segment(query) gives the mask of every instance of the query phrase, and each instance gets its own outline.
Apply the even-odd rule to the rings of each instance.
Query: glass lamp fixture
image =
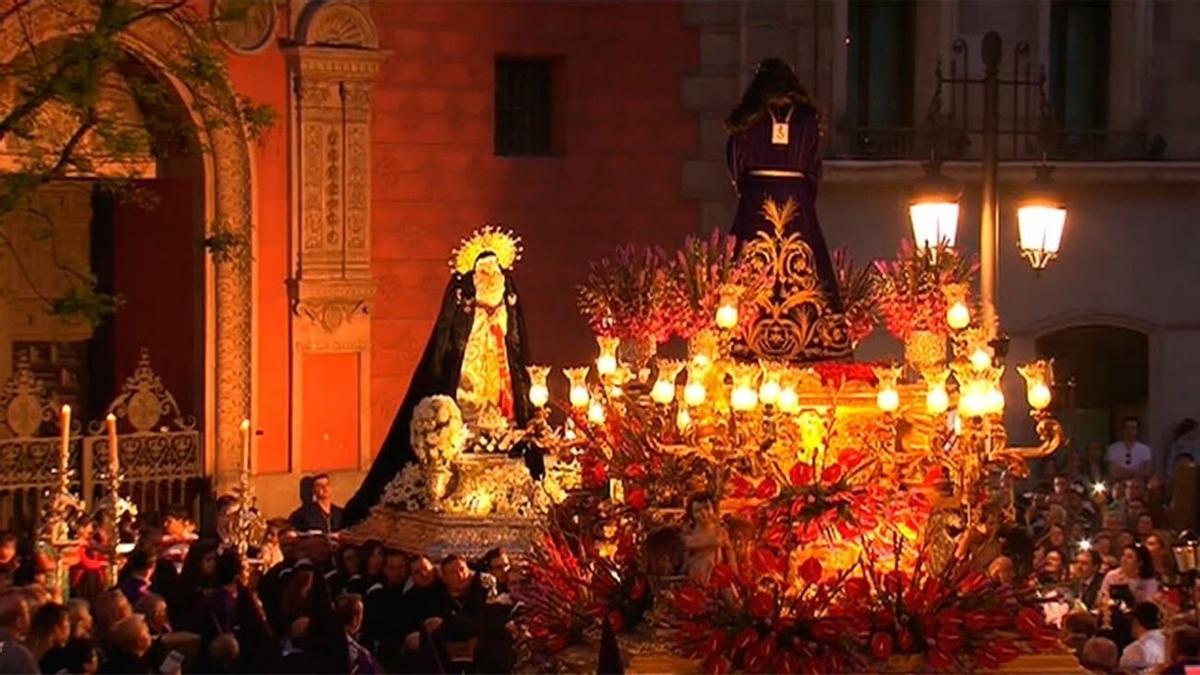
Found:
[[[879,409],[886,413],[894,412],[899,408],[900,400],[897,384],[901,371],[901,367],[877,367],[872,369],[878,382],[876,402]]]
[[[1040,272],[1057,256],[1061,245],[1067,210],[1063,199],[1052,181],[1053,166],[1043,164],[1035,168],[1036,177],[1028,186],[1017,207],[1019,242],[1021,252],[1035,270]]]
[[[620,343],[620,339],[616,337],[598,336],[597,341],[599,348],[599,355],[595,362],[597,374],[604,378],[611,376],[617,372],[618,366],[617,353]]]
[[[536,408],[542,408],[549,402],[549,391],[547,382],[550,368],[546,366],[531,365],[527,369],[530,379],[529,401]]]
[[[909,212],[914,241],[919,250],[936,250],[940,246],[954,247],[956,240],[961,187],[940,173],[940,162],[935,160],[924,164],[925,175],[912,187],[909,203]]]
[[[969,355],[969,360],[973,368],[977,371],[986,371],[992,364],[992,356],[985,347],[979,346]]]
[[[758,404],[758,391],[755,385],[759,374],[759,366],[746,364],[735,364],[732,369],[733,387],[730,398],[730,407],[737,412],[748,412],[754,410]]]
[[[656,381],[652,387],[650,394],[651,400],[660,405],[668,405],[674,400],[676,393],[676,379],[684,365],[682,361],[661,359],[658,362],[658,373]]]
[[[959,400],[958,408],[961,413],[968,417],[981,417],[987,412],[987,391],[983,382],[976,380],[968,383],[962,389]]]
[[[947,305],[946,316],[947,325],[953,330],[958,331],[965,329],[970,325],[971,313],[966,301],[968,289],[967,284],[962,283],[946,284],[943,290]]]
[[[716,325],[722,330],[730,330],[737,326],[739,317],[738,308],[738,302],[741,289],[734,285],[726,285],[721,289],[719,303],[715,316]]]
[[[587,408],[590,398],[586,380],[588,372],[588,367],[583,367],[568,368],[563,371],[570,383],[569,394],[569,401],[572,406],[578,409],[582,409]]]
[[[1052,401],[1053,369],[1053,361],[1039,360],[1032,363],[1017,367],[1018,372],[1026,382],[1026,388],[1027,402],[1033,410],[1038,411],[1046,409]]]
[[[760,364],[762,371],[762,377],[758,393],[759,402],[767,406],[777,406],[782,392],[781,382],[783,371],[783,365],[776,362],[765,361]]]
[[[676,415],[676,425],[679,431],[682,432],[686,431],[691,425],[691,418],[687,408],[680,408]]]
[[[604,407],[599,401],[594,400],[588,405],[587,416],[590,423],[597,424],[604,424],[606,417],[606,413]]]
[[[922,374],[927,384],[926,409],[931,415],[938,415],[944,413],[949,407],[949,397],[946,387],[946,383],[950,373],[947,369],[934,370],[930,369]]]

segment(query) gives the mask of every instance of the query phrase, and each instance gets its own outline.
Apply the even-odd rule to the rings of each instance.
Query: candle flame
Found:
[[[240,427],[243,432],[249,431],[250,427],[250,419],[244,419],[241,423]]]

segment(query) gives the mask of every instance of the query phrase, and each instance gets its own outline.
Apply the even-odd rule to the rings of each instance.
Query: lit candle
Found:
[[[715,320],[718,327],[724,330],[728,330],[737,325],[738,319],[738,311],[736,307],[732,305],[723,305],[717,309]]]
[[[992,357],[984,347],[978,347],[969,357],[971,365],[978,371],[983,371],[992,365]]]
[[[606,416],[605,410],[602,404],[598,401],[592,401],[588,408],[587,415],[590,422],[594,424],[602,424],[605,422]]]
[[[119,479],[119,460],[118,437],[116,425],[116,416],[110,413],[105,418],[108,437],[110,475],[113,480]]]
[[[682,432],[687,430],[691,424],[691,419],[687,409],[685,408],[680,408],[676,416],[676,424],[678,429]]]
[[[955,330],[961,330],[967,327],[970,323],[970,313],[968,308],[965,303],[958,302],[947,308],[947,322],[950,327]]]
[[[684,365],[682,361],[662,359],[658,363],[658,373],[656,381],[651,390],[650,395],[652,400],[659,405],[668,405],[675,399],[676,387],[675,381]]]
[[[242,459],[242,470],[249,474],[250,466],[251,438],[250,431],[250,420],[244,418],[240,426],[243,444]]]
[[[70,427],[71,409],[69,405],[64,404],[61,409],[60,416],[61,434],[60,457],[60,475],[65,478],[68,471],[69,461]]]

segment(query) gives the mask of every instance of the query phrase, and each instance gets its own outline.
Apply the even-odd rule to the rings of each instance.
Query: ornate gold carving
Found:
[[[757,317],[745,327],[734,350],[767,360],[806,361],[836,358],[848,355],[851,351],[844,315],[831,311],[816,268],[813,251],[798,233],[785,233],[786,225],[796,217],[796,204],[790,199],[782,205],[767,197],[762,208],[763,215],[773,226],[773,232],[760,232],[743,250],[743,259],[765,283],[751,289],[746,300]]]
[[[511,270],[513,266],[520,258],[522,252],[521,239],[510,231],[488,224],[478,229],[467,238],[454,250],[450,263],[455,272],[459,274],[467,274],[473,271],[477,258],[484,253],[491,253],[496,256],[501,267],[506,270]]]
[[[274,0],[258,0],[234,2],[227,0],[212,0],[211,10],[213,18],[218,20],[218,36],[227,47],[240,54],[253,54],[263,50],[275,35],[278,15]]]

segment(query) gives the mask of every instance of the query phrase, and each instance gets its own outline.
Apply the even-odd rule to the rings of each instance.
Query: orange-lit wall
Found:
[[[236,89],[256,102],[272,105],[279,120],[252,149],[255,211],[254,232],[255,241],[254,256],[256,290],[254,319],[257,323],[255,408],[257,426],[261,433],[257,446],[258,471],[264,474],[289,471],[288,436],[290,429],[288,397],[289,360],[288,303],[285,281],[288,275],[288,213],[287,76],[284,55],[278,48],[270,47],[261,53],[251,56],[234,56],[230,58],[231,75]]]
[[[380,287],[372,313],[372,434],[376,446],[386,433],[428,335],[448,274],[447,257],[460,238],[485,221],[505,223],[524,236],[525,256],[517,271],[535,360],[559,364],[586,360],[594,346],[574,307],[573,285],[582,279],[588,261],[622,241],[677,242],[698,223],[697,207],[680,196],[680,161],[694,153],[698,135],[695,119],[685,114],[680,101],[680,77],[695,70],[698,60],[698,36],[683,27],[679,2],[633,3],[521,2],[507,3],[375,2],[372,8],[383,48],[392,51],[377,85],[373,113],[373,267]],[[496,54],[553,57],[560,61],[554,105],[560,106],[561,155],[547,158],[503,158],[493,156],[493,73]]]
[[[697,226],[697,207],[680,196],[680,161],[694,155],[698,136],[695,119],[684,113],[680,99],[680,77],[697,69],[698,35],[683,27],[679,3],[467,3],[378,1],[371,4],[382,48],[391,52],[375,88],[373,114],[373,267],[379,290],[371,311],[371,448],[376,447],[386,432],[428,335],[448,275],[447,258],[459,239],[483,222],[503,222],[524,236],[525,258],[517,270],[536,360],[562,364],[589,358],[592,340],[574,308],[573,285],[582,278],[588,261],[624,241],[676,242]],[[287,67],[282,50],[274,44],[255,56],[231,56],[230,71],[238,92],[275,108],[280,120],[253,148],[255,216],[256,412],[259,430],[256,473],[267,474],[313,469],[354,469],[358,459],[350,449],[358,423],[342,404],[338,413],[298,422],[305,450],[301,467],[289,459],[290,410],[314,410],[319,400],[357,401],[349,359],[334,355],[302,363],[303,387],[289,407],[290,344],[287,297],[289,204],[288,183]],[[500,158],[493,155],[493,73],[496,54],[555,57],[560,65],[556,87],[561,154],[547,158]]]

